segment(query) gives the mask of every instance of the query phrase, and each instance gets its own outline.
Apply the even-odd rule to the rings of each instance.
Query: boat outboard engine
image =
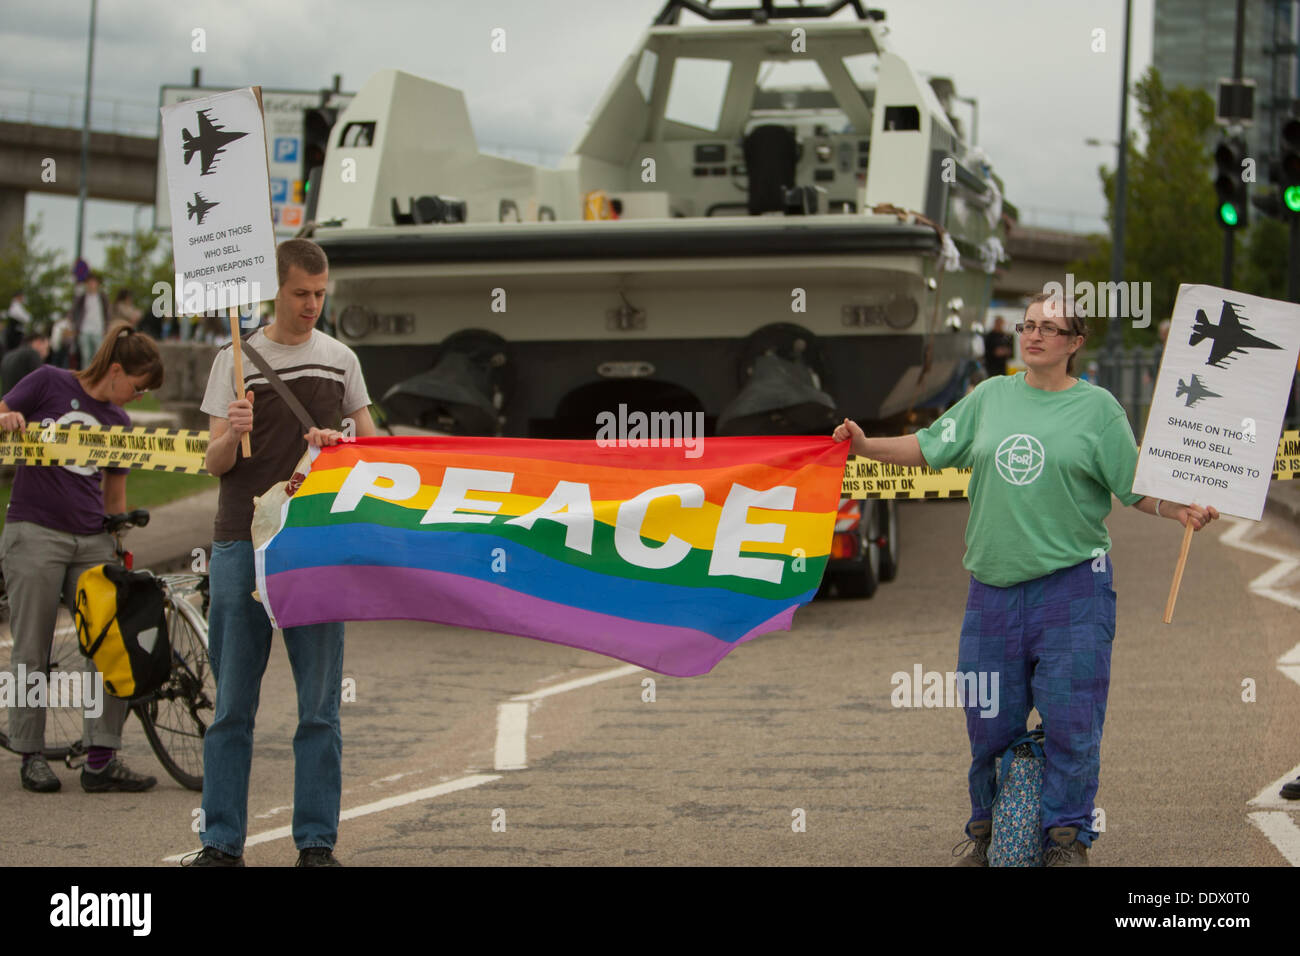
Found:
[[[829,433],[840,420],[835,400],[823,390],[825,365],[813,334],[800,326],[779,322],[758,330],[746,340],[741,362],[742,389],[722,412],[717,421],[716,432],[720,435],[806,434]]]
[[[392,422],[457,435],[496,435],[499,416],[508,394],[511,376],[505,340],[494,333],[481,330],[463,330],[449,337],[442,344],[433,368],[393,385],[383,397],[381,405]]]

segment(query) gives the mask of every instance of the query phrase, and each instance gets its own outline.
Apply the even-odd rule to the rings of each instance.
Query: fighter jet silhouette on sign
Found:
[[[1240,322],[1236,305],[1225,300],[1222,306],[1220,321],[1217,326],[1211,325],[1204,311],[1198,309],[1189,342],[1193,347],[1208,337],[1214,339],[1209,358],[1205,364],[1227,369],[1226,361],[1235,357],[1231,354],[1239,351],[1244,354],[1247,348],[1258,348],[1279,350],[1283,347],[1249,334],[1254,328]]]
[[[184,151],[184,162],[187,166],[197,151],[200,155],[201,175],[209,175],[226,145],[247,135],[247,132],[225,132],[223,126],[209,119],[210,109],[197,111],[198,135],[193,135],[186,129],[182,128]]]
[[[1222,397],[1219,393],[1215,393],[1204,386],[1197,375],[1192,375],[1190,385],[1179,379],[1175,398],[1187,395],[1185,407],[1194,407],[1196,403],[1205,398]]]
[[[220,203],[205,200],[200,193],[194,192],[194,203],[186,203],[187,209],[187,219],[193,219],[197,218],[197,224],[202,225],[208,212]]]

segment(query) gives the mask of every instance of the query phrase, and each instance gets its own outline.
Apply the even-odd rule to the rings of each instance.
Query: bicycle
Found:
[[[164,589],[167,629],[172,651],[172,667],[167,681],[159,689],[130,701],[130,708],[140,720],[152,750],[170,776],[188,790],[203,789],[203,738],[215,709],[215,684],[208,657],[206,615],[208,604],[208,576],[185,573],[156,575]],[[46,706],[45,757],[50,760],[62,760],[71,770],[80,767],[87,751],[82,741],[83,706]],[[56,628],[45,673],[78,672],[89,676],[89,663],[81,651],[74,625],[69,624]],[[148,525],[148,510],[141,510],[105,517],[105,530],[114,537],[117,560],[128,570],[133,570],[133,554],[123,546],[122,537],[128,529]],[[12,660],[12,638],[0,638],[0,674],[16,675]],[[8,709],[0,706],[0,747],[10,750]],[[195,596],[202,600],[199,609],[193,602]]]

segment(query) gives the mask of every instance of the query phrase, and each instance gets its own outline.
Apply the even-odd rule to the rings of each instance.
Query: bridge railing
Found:
[[[85,97],[79,93],[0,86],[0,120],[58,127],[81,128]],[[143,101],[104,97],[92,97],[90,123],[92,131],[141,136],[156,136],[159,116],[157,104]]]

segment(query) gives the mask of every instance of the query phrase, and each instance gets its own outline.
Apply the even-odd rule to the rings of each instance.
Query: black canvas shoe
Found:
[[[1285,799],[1296,800],[1300,800],[1300,777],[1295,780],[1284,784],[1280,790],[1280,796]]]
[[[44,793],[56,792],[61,789],[61,781],[55,775],[42,755],[36,754],[23,764],[20,771],[20,777],[23,788],[30,791]]]
[[[334,856],[330,848],[322,847],[309,847],[300,851],[295,867],[305,867],[330,866],[337,867],[341,865]]]
[[[89,793],[115,791],[130,792],[139,792],[146,791],[154,787],[157,781],[154,777],[138,774],[130,770],[120,758],[114,757],[101,771],[95,772],[84,766],[80,778],[82,789]]]
[[[201,851],[188,855],[181,860],[181,865],[187,867],[242,867],[246,866],[241,856],[233,856],[212,847],[204,847]]]

